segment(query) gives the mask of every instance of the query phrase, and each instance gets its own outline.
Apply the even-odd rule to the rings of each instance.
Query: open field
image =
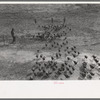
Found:
[[[67,5],[62,4],[56,5],[52,4],[40,5],[42,4],[34,5],[35,4],[31,5],[26,4],[28,5],[1,5],[0,8],[0,80],[99,80],[100,78],[100,23],[100,5],[89,5],[83,4],[77,5],[73,4],[65,4]],[[11,31],[13,27],[16,40],[14,43],[10,43],[12,42]]]

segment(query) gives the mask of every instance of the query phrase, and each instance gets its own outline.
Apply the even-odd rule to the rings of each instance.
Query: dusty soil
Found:
[[[51,23],[50,20],[51,17],[55,18],[54,19],[54,23],[55,25],[59,25],[62,23],[63,17],[64,15],[66,18],[66,25],[72,29],[71,32],[69,32],[65,29],[60,30],[60,32],[62,32],[66,30],[67,34],[68,42],[69,40],[69,45],[71,46],[75,45],[80,53],[80,54],[76,59],[78,62],[79,63],[74,73],[69,79],[70,80],[77,80],[79,76],[79,66],[81,66],[81,63],[83,59],[84,55],[87,55],[89,59],[85,61],[89,64],[91,63],[95,63],[92,58],[92,54],[97,55],[97,56],[100,61],[100,18],[100,14],[99,10],[100,8],[96,8],[97,12],[95,12],[90,9],[90,13],[89,10],[77,9],[67,12],[65,10],[57,12],[51,12],[47,14],[46,12],[40,13],[42,12],[39,12],[34,15],[35,14],[30,15],[29,13],[28,17],[26,12],[22,13],[24,14],[20,13],[15,19],[14,17],[15,11],[14,14],[10,12],[1,14],[2,15],[0,21],[1,25],[0,26],[0,80],[26,80],[27,73],[30,73],[30,70],[35,62],[36,50],[39,49],[42,51],[40,53],[44,55],[46,57],[46,61],[50,60],[50,56],[54,54],[56,51],[55,49],[49,50],[50,49],[42,50],[42,49],[45,43],[45,41],[39,41],[32,39],[27,38],[23,38],[26,34],[30,34],[33,35],[38,33],[39,32],[43,32],[43,29],[40,27],[43,25],[47,25]],[[15,30],[15,34],[17,38],[15,44],[10,44],[12,37],[11,39],[10,32],[12,27],[14,27]],[[97,71],[93,71],[97,74],[91,79],[97,79],[97,81],[100,77]],[[38,23],[36,25],[34,22],[34,16],[38,19]],[[66,59],[63,57],[60,59],[56,61],[58,62],[64,62],[62,61]],[[11,18],[9,18],[8,15],[11,16],[13,17]],[[64,80],[66,78],[62,76]],[[23,16],[26,16],[24,19]],[[61,40],[60,41],[58,40],[59,44]],[[63,36],[62,39],[64,38]]]

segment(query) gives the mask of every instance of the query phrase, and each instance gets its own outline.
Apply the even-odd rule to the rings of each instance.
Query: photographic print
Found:
[[[0,4],[0,80],[99,80],[100,78],[100,4],[70,4],[64,3],[66,4]]]

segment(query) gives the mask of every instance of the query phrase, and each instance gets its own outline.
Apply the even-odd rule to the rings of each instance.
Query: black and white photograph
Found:
[[[100,4],[70,4],[64,3],[66,4],[0,4],[0,80],[36,80],[99,80],[100,78]]]

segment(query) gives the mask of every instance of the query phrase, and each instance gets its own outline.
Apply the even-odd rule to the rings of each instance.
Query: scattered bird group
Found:
[[[40,54],[40,50],[37,50],[36,59],[40,59],[36,61],[32,67],[32,69],[31,69],[33,73],[32,74],[30,78],[29,76],[29,80],[42,79],[40,80],[47,79],[59,79],[59,76],[63,76],[62,75],[66,78],[70,78],[71,74],[72,76],[75,70],[78,65],[79,62],[75,60],[80,54],[80,52],[78,51],[76,46],[70,46],[67,38],[67,34],[64,30],[62,33],[59,33],[60,30],[67,27],[65,24],[65,19],[66,20],[64,17],[63,21],[64,23],[61,25],[46,25],[41,27],[46,31],[42,34],[38,34],[37,37],[38,37],[43,40],[43,39],[47,41],[46,42],[43,47],[42,50],[47,50],[47,49],[56,51],[50,58],[52,59],[48,61],[46,61],[46,57],[42,54]],[[80,75],[79,79],[90,79],[90,81],[95,74],[93,71],[96,67],[95,68],[95,64],[89,64],[88,66],[88,62],[84,61],[81,66],[79,66]],[[92,57],[95,62],[99,67],[100,65],[100,63],[97,57],[98,56],[93,55]],[[63,59],[61,58],[65,57],[64,61],[62,63],[57,61],[59,59]],[[89,59],[88,55],[84,55],[84,59]],[[51,22],[54,23],[54,19],[52,18],[51,17]],[[62,41],[61,37],[63,37],[64,35],[64,39]],[[70,31],[73,29],[69,28],[69,32]],[[49,43],[48,41],[49,39]],[[89,69],[88,67],[89,65]],[[35,22],[36,24],[36,21]]]

